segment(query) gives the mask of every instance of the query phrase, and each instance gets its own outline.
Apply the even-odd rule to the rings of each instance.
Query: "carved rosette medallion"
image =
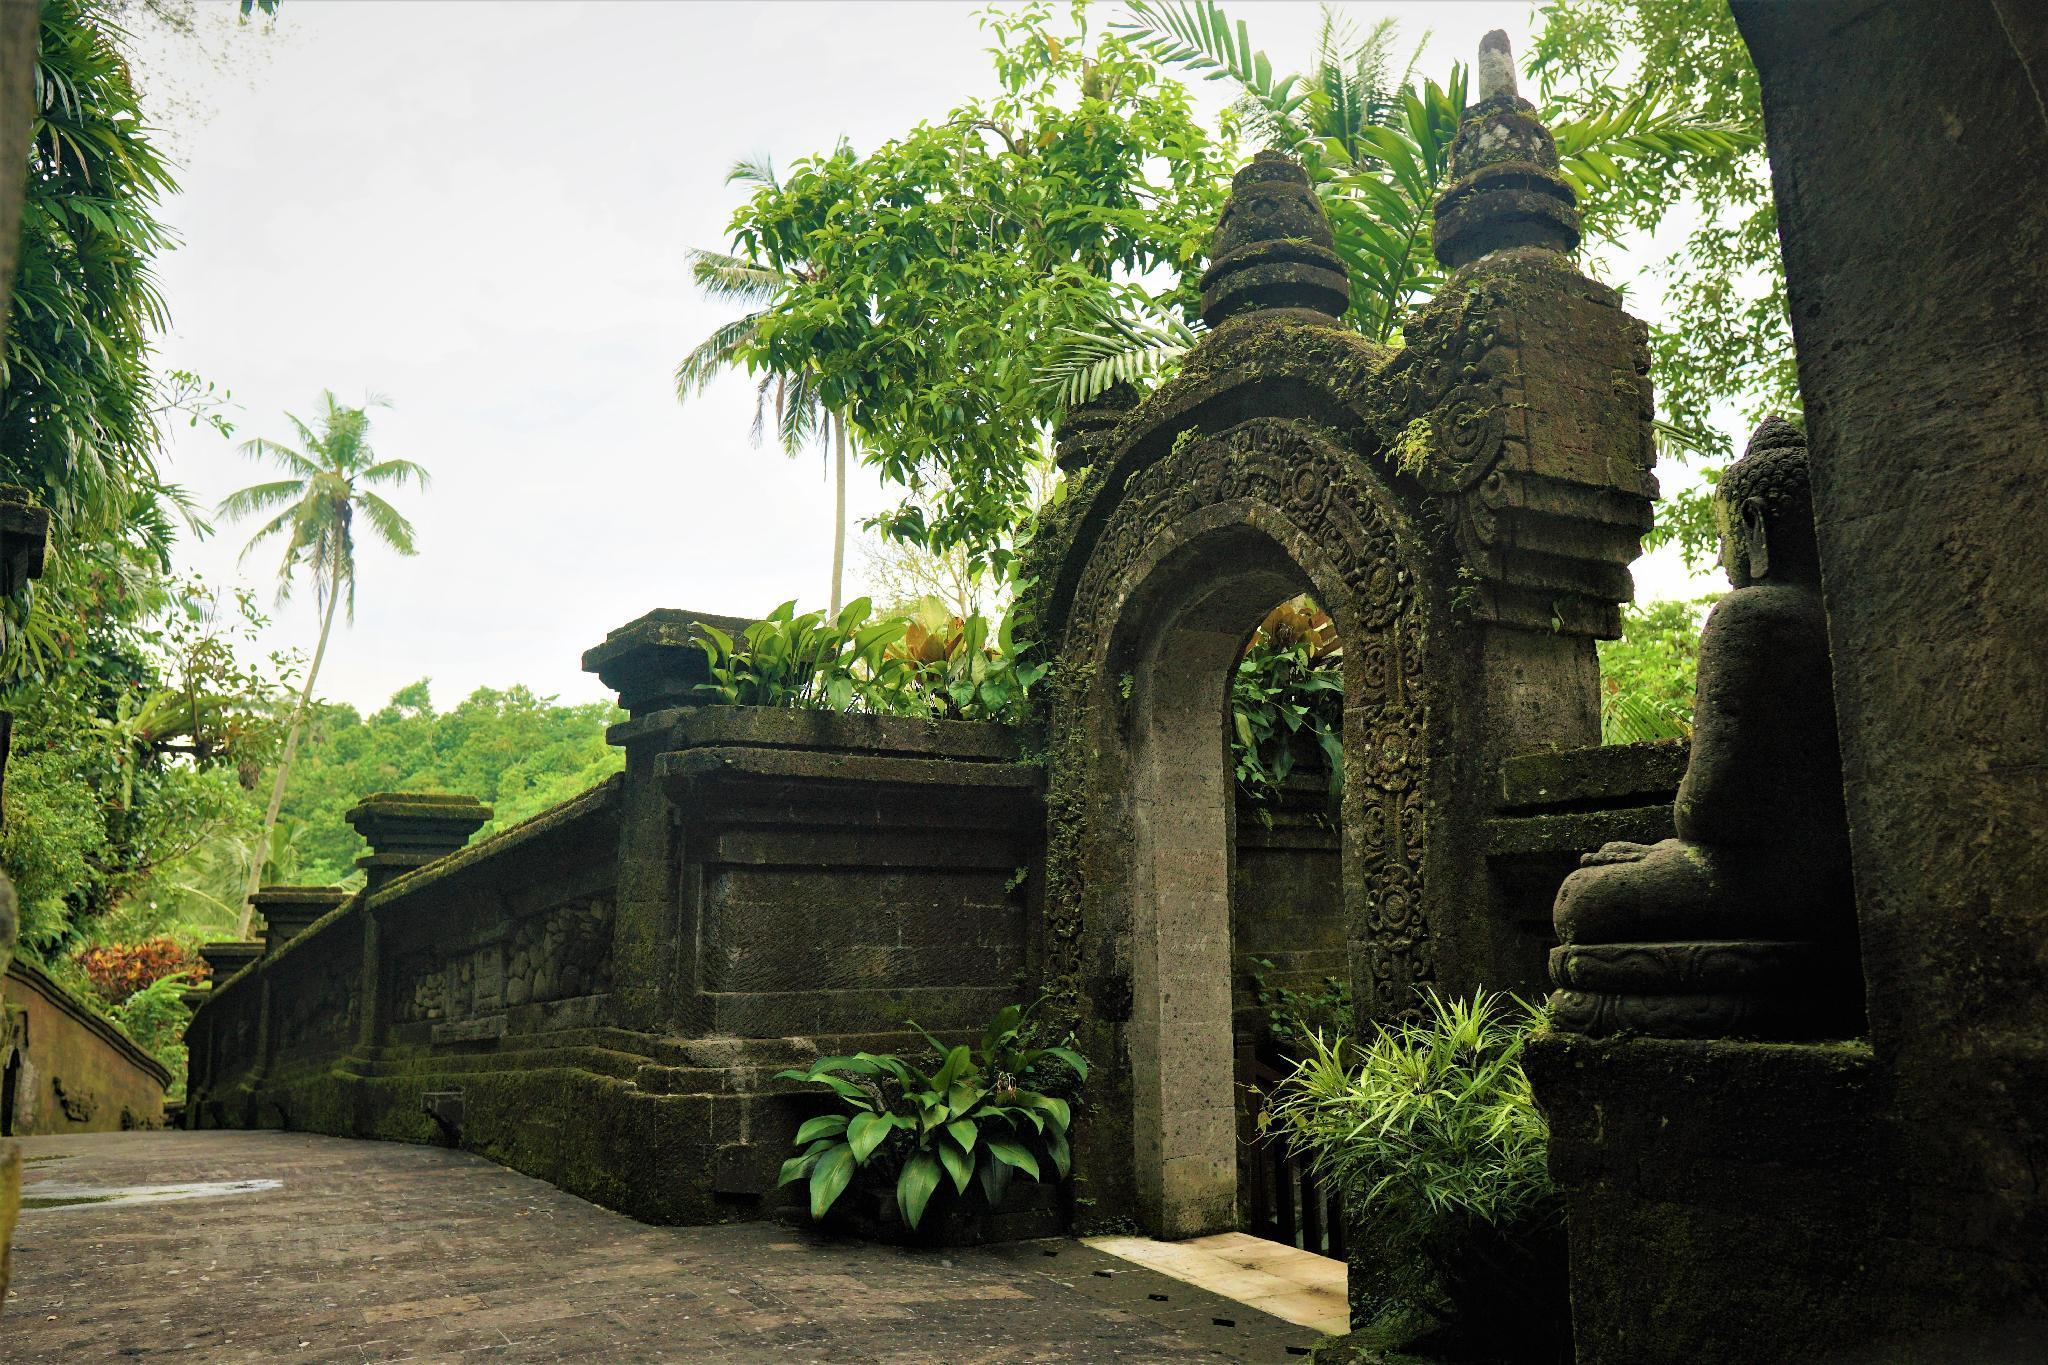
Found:
[[[1370,996],[1359,1004],[1372,1017],[1390,1017],[1413,1007],[1416,987],[1435,979],[1435,957],[1424,902],[1424,869],[1431,804],[1423,779],[1433,720],[1424,684],[1426,601],[1389,500],[1358,457],[1348,456],[1333,435],[1300,420],[1257,417],[1214,437],[1183,439],[1172,452],[1131,476],[1105,521],[1077,583],[1062,638],[1059,674],[1072,679],[1100,677],[1126,606],[1160,557],[1218,520],[1282,529],[1342,575],[1340,589],[1317,588],[1344,635],[1346,661],[1345,791],[1346,897],[1353,919],[1350,935],[1369,964]],[[1079,905],[1082,894],[1074,852],[1088,836],[1086,803],[1054,803],[1048,892],[1055,904]],[[1060,729],[1080,723],[1071,704],[1054,711],[1053,791],[1088,791],[1094,754],[1085,746],[1059,743]]]

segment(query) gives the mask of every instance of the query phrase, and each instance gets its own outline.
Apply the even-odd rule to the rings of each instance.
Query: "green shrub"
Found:
[[[929,620],[914,616],[874,619],[870,598],[851,601],[834,619],[817,612],[796,614],[794,601],[784,603],[737,638],[707,625],[698,644],[709,662],[709,680],[698,688],[703,695],[726,704],[1013,722],[1020,720],[1028,690],[1046,670],[1045,664],[1026,661],[1031,646],[1013,641],[1009,619],[994,628],[983,615]]]
[[[1277,970],[1271,959],[1254,959],[1252,977],[1259,1006],[1267,1012],[1269,1040],[1292,1053],[1299,1050],[1311,1038],[1319,1034],[1341,1035],[1350,1027],[1352,999],[1349,978],[1326,975],[1314,989],[1303,989],[1269,981],[1267,973]]]
[[[794,600],[781,604],[765,618],[747,627],[739,640],[707,624],[698,643],[708,661],[709,678],[698,691],[726,704],[803,709],[854,710],[901,714],[915,709],[914,666],[889,651],[906,633],[907,620],[870,621],[872,602],[866,597],[847,604],[835,619],[818,612],[796,615]]]
[[[926,1033],[940,1061],[929,1073],[893,1055],[864,1053],[822,1058],[808,1068],[783,1071],[781,1077],[824,1086],[843,1108],[805,1121],[794,1137],[799,1152],[784,1163],[779,1184],[808,1180],[810,1216],[823,1219],[864,1167],[883,1178],[893,1173],[896,1206],[906,1228],[917,1229],[933,1199],[948,1182],[957,1199],[976,1187],[990,1208],[999,1204],[1015,1172],[1038,1180],[1069,1175],[1070,1101],[1040,1089],[1075,1085],[1087,1075],[1086,1059],[1066,1046],[1035,1047],[1028,1042],[1029,1010],[1012,1004],[988,1025],[978,1045],[947,1048]]]
[[[192,1014],[183,1001],[182,994],[194,984],[194,977],[182,972],[160,977],[146,987],[139,989],[108,1011],[134,1041],[164,1064],[174,1077],[169,1098],[182,1098],[185,1084],[187,1055],[183,1034]]]
[[[1306,1058],[1276,1090],[1261,1123],[1274,1129],[1336,1189],[1367,1232],[1383,1268],[1369,1294],[1382,1310],[1421,1311],[1453,1333],[1484,1338],[1495,1324],[1516,1335],[1519,1351],[1568,1339],[1561,1199],[1547,1172],[1548,1129],[1520,1061],[1525,1034],[1542,1020],[1539,1011],[1515,999],[1479,991],[1468,1001],[1446,1001],[1431,992],[1421,1021],[1388,1024],[1360,1045],[1311,1034]]]

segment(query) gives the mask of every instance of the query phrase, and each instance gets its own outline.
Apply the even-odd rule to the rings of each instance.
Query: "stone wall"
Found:
[[[9,1136],[59,1135],[161,1126],[170,1073],[116,1026],[70,996],[63,987],[33,963],[16,957],[6,969],[0,1018],[0,1133]]]
[[[1016,735],[1001,727],[736,708],[654,707],[618,728],[628,772],[514,828],[449,852],[489,812],[445,798],[370,797],[353,816],[371,837],[370,885],[203,994],[193,1023],[190,1122],[205,1126],[279,1126],[340,1134],[460,1144],[605,1204],[657,1221],[700,1222],[768,1214],[778,1205],[772,1182],[802,1109],[776,1071],[827,1052],[922,1045],[905,1021],[944,1033],[977,1029],[1002,1005],[1030,997],[1030,946],[1041,826],[1037,768],[1015,761]],[[654,967],[622,975],[621,961]]]

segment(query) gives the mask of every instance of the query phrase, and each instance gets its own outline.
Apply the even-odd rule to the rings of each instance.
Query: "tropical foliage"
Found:
[[[99,994],[111,1005],[117,1005],[166,976],[180,973],[193,980],[202,980],[210,973],[206,964],[189,947],[166,935],[134,943],[94,945],[78,952],[74,958]]]
[[[780,266],[762,266],[726,253],[694,249],[688,254],[693,277],[709,299],[746,305],[751,311],[718,327],[681,362],[674,376],[678,402],[687,402],[727,371],[744,370],[761,351],[762,327],[769,308],[785,291],[817,281],[816,267],[803,260],[788,260]],[[815,440],[831,448],[834,455],[835,514],[829,614],[838,615],[842,604],[846,535],[847,424],[843,408],[828,407],[821,393],[818,368],[808,357],[797,356],[793,369],[764,368],[756,384],[756,402],[752,434],[755,445],[761,442],[772,412],[779,445],[793,457]],[[768,159],[737,161],[728,173],[727,181],[779,193],[782,187]],[[844,143],[834,156],[851,156]]]
[[[802,383],[823,410],[843,414],[863,460],[910,494],[904,505],[879,520],[885,532],[941,550],[962,545],[977,568],[1007,568],[1013,530],[1036,496],[1032,473],[1060,404],[1036,379],[1061,329],[1087,325],[1107,297],[1171,295],[1198,270],[1236,152],[1229,125],[1212,133],[1179,84],[1118,35],[1093,31],[1081,6],[1060,23],[1051,4],[1039,1],[983,14],[998,88],[861,155],[847,147],[796,162],[776,183],[759,185],[733,217],[731,266],[787,280],[752,316],[731,357],[754,375]]]
[[[245,838],[255,827],[258,814],[246,790],[276,748],[290,660],[274,656],[261,665],[245,663],[264,619],[247,593],[224,597],[193,582],[97,574],[69,586],[74,605],[87,607],[82,617],[53,623],[51,661],[10,693],[15,715],[5,823],[0,825],[0,867],[13,879],[22,907],[22,945],[49,963],[80,941],[100,938],[113,916],[214,840]]]
[[[348,407],[325,391],[318,432],[288,413],[303,450],[258,437],[243,444],[245,454],[278,465],[288,477],[239,489],[221,502],[220,513],[237,519],[274,513],[249,539],[243,558],[271,537],[283,537],[285,547],[278,575],[278,599],[285,600],[301,570],[310,571],[322,616],[319,636],[284,742],[261,829],[259,846],[267,844],[280,812],[285,787],[328,644],[337,608],[345,600],[352,621],[356,583],[354,518],[360,512],[375,538],[403,556],[417,553],[411,523],[373,488],[428,484],[426,470],[410,460],[380,458],[370,445],[368,406]],[[247,889],[252,896],[264,879],[263,863],[254,863]],[[247,933],[251,913],[243,911],[241,933]]]
[[[1368,1224],[1382,1275],[1367,1291],[1381,1309],[1419,1310],[1482,1333],[1490,1322],[1521,1335],[1524,1348],[1564,1313],[1561,1246],[1548,1245],[1562,1230],[1562,1204],[1547,1167],[1548,1128],[1520,1061],[1524,1039],[1541,1021],[1540,1012],[1514,999],[1480,991],[1467,1001],[1427,995],[1419,1020],[1388,1024],[1358,1043],[1311,1034],[1304,1059],[1274,1093],[1260,1121],[1313,1167]]]
[[[1071,1101],[1049,1090],[1073,1091],[1087,1076],[1088,1062],[1070,1047],[1034,1045],[1029,1008],[1010,1005],[997,1014],[976,1044],[949,1047],[927,1033],[937,1063],[930,1071],[889,1053],[824,1057],[807,1068],[785,1070],[778,1077],[824,1087],[838,1108],[806,1120],[793,1139],[799,1151],[782,1165],[780,1185],[806,1181],[811,1217],[823,1219],[864,1169],[893,1184],[896,1208],[905,1227],[915,1230],[943,1188],[964,1200],[974,1188],[990,1208],[1000,1205],[1011,1180],[1020,1172],[1032,1180],[1065,1179],[1072,1167],[1067,1135],[1072,1121]]]
[[[285,833],[274,856],[287,862],[283,879],[320,884],[348,882],[359,876],[353,861],[367,849],[343,816],[362,796],[375,791],[448,791],[474,796],[493,807],[494,817],[475,837],[480,838],[528,818],[603,781],[622,768],[621,751],[605,742],[606,727],[626,717],[611,703],[560,704],[525,687],[481,688],[449,709],[436,710],[426,679],[398,690],[387,705],[365,716],[345,704],[317,703],[309,716],[304,749],[288,780],[278,831]]]
[[[1622,639],[1599,643],[1599,656],[1602,684],[1602,743],[1611,744],[1683,739],[1690,737],[1695,698],[1698,642],[1704,614],[1714,599],[1670,601],[1625,607]]]
[[[1012,638],[1012,616],[993,628],[983,616],[949,617],[937,602],[920,603],[910,615],[877,618],[868,597],[847,604],[835,618],[819,612],[796,614],[794,601],[784,603],[736,637],[704,624],[698,646],[706,657],[708,677],[699,692],[722,704],[980,720],[1018,720],[1031,685],[1043,675],[1046,665],[1027,661],[1030,645]]]
[[[1666,454],[1690,461],[1699,481],[1667,492],[1652,541],[1678,543],[1693,567],[1711,563],[1716,548],[1711,492],[1732,449],[1713,417],[1733,405],[1746,428],[1773,412],[1797,412],[1799,403],[1773,200],[1764,154],[1758,77],[1727,5],[1716,0],[1552,0],[1544,5],[1529,68],[1554,103],[1585,116],[1597,112],[1597,92],[1626,88],[1647,104],[1694,110],[1699,118],[1737,133],[1737,140],[1703,148],[1683,161],[1633,161],[1603,199],[1609,231],[1662,229],[1674,216],[1690,224],[1682,245],[1669,252],[1658,272],[1665,316],[1652,332],[1655,385],[1667,430],[1686,433],[1684,444],[1667,443]]]
[[[1320,774],[1333,807],[1342,789],[1342,649],[1333,620],[1306,596],[1280,604],[1262,621],[1239,660],[1231,683],[1232,759],[1238,788],[1265,819],[1295,770]]]

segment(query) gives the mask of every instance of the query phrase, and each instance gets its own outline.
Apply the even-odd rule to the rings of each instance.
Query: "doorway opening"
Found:
[[[1279,1144],[1262,1140],[1256,1121],[1262,1098],[1292,1059],[1285,1046],[1307,1028],[1331,1029],[1348,1011],[1349,950],[1342,889],[1339,812],[1346,687],[1338,628],[1308,593],[1308,578],[1272,540],[1246,535],[1227,574],[1152,614],[1131,677],[1132,830],[1136,856],[1131,870],[1133,1123],[1141,1200],[1157,1213],[1158,1236],[1179,1240],[1220,1232],[1251,1232],[1325,1255],[1343,1255],[1342,1217]]]
[[[1351,994],[1341,870],[1340,807],[1343,777],[1343,647],[1334,621],[1305,593],[1282,602],[1264,616],[1232,670],[1229,718],[1234,802],[1231,897],[1233,1070],[1237,1102],[1239,1227],[1255,1236],[1342,1260],[1345,1225],[1340,1203],[1257,1117],[1269,1095],[1300,1059],[1311,1034],[1332,1037],[1350,1030]]]
[[[8,1054],[4,1069],[0,1069],[0,1137],[15,1137],[17,1124],[16,1114],[23,1061],[19,1048],[11,1048]]]

